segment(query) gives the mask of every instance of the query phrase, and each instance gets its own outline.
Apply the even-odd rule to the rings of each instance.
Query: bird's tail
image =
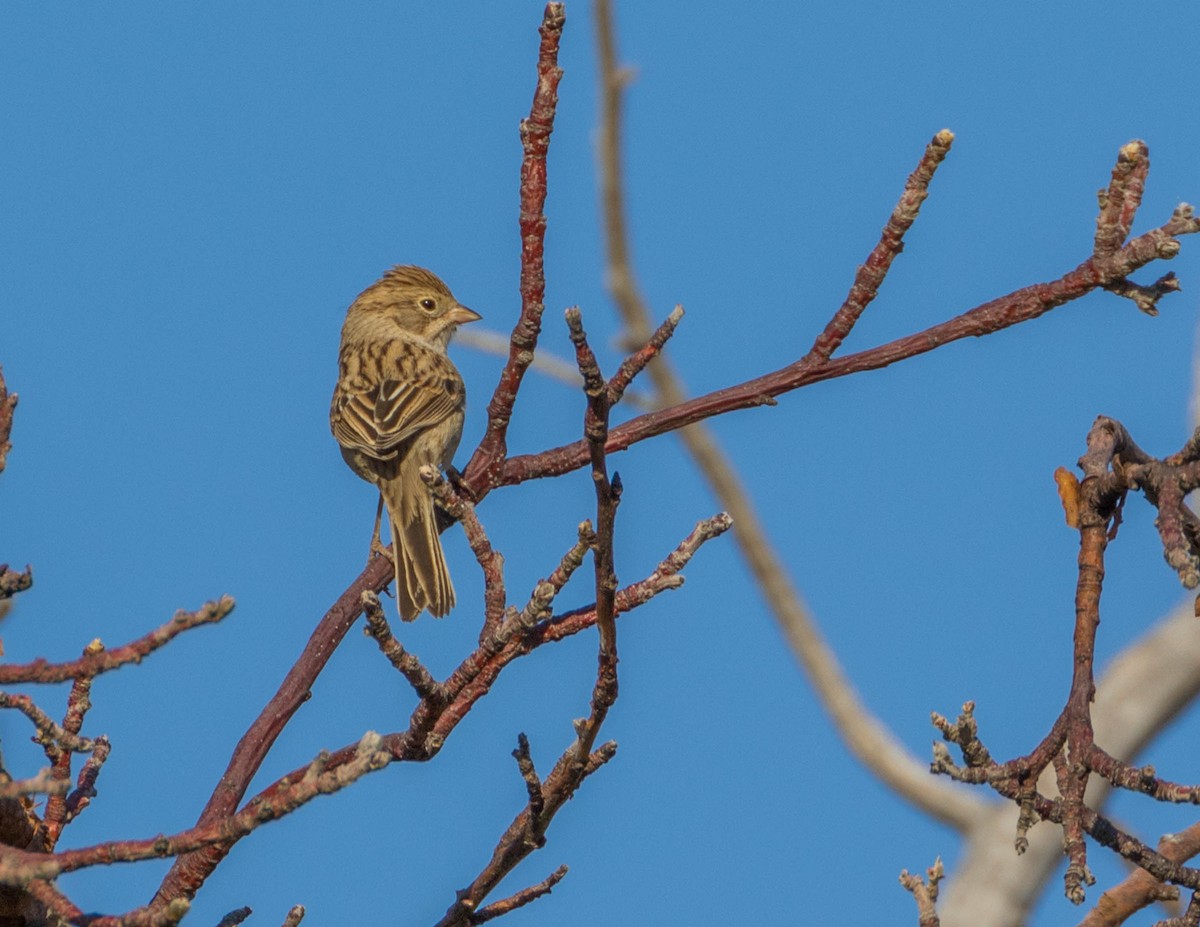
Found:
[[[455,595],[438,534],[436,517],[428,488],[420,478],[416,467],[383,485],[383,494],[391,526],[396,585],[396,598],[400,617],[405,621],[413,621],[424,608],[436,617],[445,616],[455,604]]]

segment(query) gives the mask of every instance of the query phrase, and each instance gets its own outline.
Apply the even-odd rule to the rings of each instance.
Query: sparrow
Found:
[[[341,334],[338,375],[330,410],[330,428],[350,469],[379,489],[381,499],[372,542],[372,555],[379,550],[379,525],[382,507],[386,506],[390,523],[398,612],[404,621],[413,621],[424,609],[441,618],[454,606],[455,595],[441,546],[432,498],[418,471],[423,466],[448,468],[461,438],[466,398],[463,380],[446,351],[457,326],[481,319],[480,315],[459,303],[442,280],[425,268],[403,265],[392,268],[354,300],[347,313]]]

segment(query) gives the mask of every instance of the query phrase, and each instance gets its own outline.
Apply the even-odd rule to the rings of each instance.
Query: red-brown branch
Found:
[[[545,831],[557,811],[572,797],[585,778],[615,754],[615,742],[593,749],[608,712],[617,697],[616,579],[613,567],[613,528],[620,497],[619,482],[608,478],[604,449],[609,413],[609,390],[586,338],[579,309],[569,309],[566,316],[588,402],[583,427],[591,457],[597,504],[597,528],[593,550],[595,568],[596,620],[599,630],[598,664],[589,717],[576,723],[576,739],[562,754],[544,783],[539,780],[529,755],[528,741],[522,736],[515,755],[529,794],[528,803],[499,841],[490,862],[468,888],[461,892],[438,927],[478,923],[474,914],[481,902],[518,863],[543,844]],[[519,896],[528,901],[546,892],[553,883],[549,880]],[[509,908],[502,902],[497,914]]]
[[[515,893],[507,898],[498,901],[481,908],[470,917],[470,924],[475,925],[481,924],[510,912],[550,893],[555,886],[564,878],[568,871],[568,866],[562,865],[541,882]]]
[[[434,467],[422,467],[421,477],[432,493],[439,506],[453,519],[462,525],[469,545],[483,573],[484,581],[484,617],[479,639],[482,641],[499,627],[507,604],[507,594],[504,576],[504,558],[492,545],[469,499],[454,491],[449,482]]]
[[[948,153],[954,139],[953,133],[944,129],[934,136],[917,166],[909,177],[899,201],[884,227],[880,240],[863,264],[859,266],[847,297],[811,348],[807,360],[821,362],[827,361],[842,343],[877,293],[895,258],[903,249],[904,236],[913,224],[928,193],[928,187],[936,170]]]
[[[193,841],[198,834],[206,835],[232,815],[278,734],[305,699],[310,685],[361,610],[363,591],[385,587],[392,574],[387,558],[374,558],[367,568],[323,618],[301,656],[270,703],[239,742],[227,768],[196,826],[186,833]],[[385,736],[380,745],[396,760],[427,760],[481,697],[485,696],[502,669],[515,659],[543,644],[561,640],[596,624],[596,610],[594,605],[541,622],[525,635],[512,637],[498,653],[478,649],[443,686],[452,701],[433,707],[425,699],[415,712],[409,731]],[[702,545],[729,528],[728,517],[721,515],[703,521],[648,577],[618,592],[614,604],[618,613],[635,608],[663,591],[683,585],[679,572]],[[187,844],[160,887],[151,906],[158,912],[173,899],[193,895],[242,834],[215,842],[200,840],[194,850]],[[260,792],[253,802],[273,801],[275,794],[305,772],[299,768]],[[326,769],[333,770],[353,758],[358,745],[351,745],[329,754]]]
[[[68,697],[66,714],[63,723],[63,729],[75,737],[80,734],[85,715],[91,707],[90,694],[93,676],[82,676],[75,679]],[[68,805],[65,792],[61,795],[54,795],[48,799],[43,817],[43,843],[47,851],[53,850],[68,819]],[[52,768],[56,778],[66,781],[71,777],[71,751],[60,750],[54,760]],[[85,657],[104,651],[103,644],[98,640],[94,640],[84,649]]]
[[[524,154],[521,168],[520,202],[521,269],[520,274],[521,314],[511,336],[509,357],[488,407],[488,425],[484,436],[465,469],[465,481],[471,486],[493,483],[507,454],[506,436],[517,394],[524,375],[532,361],[540,331],[545,289],[544,246],[546,223],[544,209],[547,192],[547,154],[557,106],[557,88],[563,72],[557,65],[559,43],[565,22],[563,3],[548,3],[544,12],[537,68],[538,78],[529,117],[521,122],[520,132]]]
[[[443,698],[442,688],[423,664],[415,655],[407,651],[393,634],[377,594],[368,591],[363,593],[361,599],[367,624],[365,632],[375,639],[382,653],[389,661],[406,679],[413,688],[419,698],[423,700],[438,701]]]
[[[0,473],[6,468],[7,453],[12,449],[10,440],[14,411],[18,402],[18,395],[14,393],[9,393],[3,375],[2,369],[0,369]]]
[[[649,338],[644,345],[623,361],[618,370],[610,379],[608,385],[608,405],[613,406],[619,403],[628,387],[635,377],[645,368],[647,364],[661,353],[666,343],[673,334],[684,313],[683,306],[676,306],[667,318]]]
[[[1148,148],[1142,140],[1134,140],[1121,148],[1108,188],[1099,193],[1100,210],[1097,219],[1097,228],[1094,240],[1094,252],[1098,255],[1110,254],[1122,246],[1129,236],[1136,213],[1141,204],[1150,164]]]
[[[880,346],[822,363],[807,357],[777,371],[633,419],[612,429],[605,448],[609,454],[625,450],[634,444],[720,414],[772,403],[774,397],[815,383],[886,366],[928,352],[956,340],[987,335],[1030,320],[1090,292],[1120,280],[1154,260],[1173,257],[1178,251],[1176,236],[1200,232],[1200,225],[1189,207],[1180,207],[1169,222],[1136,238],[1111,255],[1089,258],[1069,273],[1049,283],[1031,285],[981,305],[947,321]],[[498,480],[489,484],[478,474],[469,481],[478,499],[493,488],[566,473],[584,466],[590,461],[586,442],[580,441],[538,453],[508,458],[498,475]]]
[[[134,642],[112,649],[88,653],[78,659],[63,663],[53,664],[40,658],[30,663],[0,665],[0,686],[26,683],[58,683],[86,676],[95,676],[131,663],[138,663],[146,656],[160,648],[186,630],[222,620],[234,609],[234,599],[224,596],[217,601],[207,603],[195,612],[177,612],[170,621]]]
[[[452,693],[451,701],[430,705],[427,698],[415,712],[409,730],[381,737],[378,748],[396,761],[428,759],[468,712],[487,692],[505,666],[540,646],[562,640],[597,624],[595,604],[542,621],[523,635],[511,637],[501,651],[491,653],[483,647],[464,662],[474,664],[469,674],[462,667],[443,684],[442,693]],[[289,793],[310,767],[299,767],[265,788],[239,811],[220,815],[209,809],[210,819],[172,837],[145,841],[123,841],[72,851],[64,866],[73,869],[93,865],[181,853],[172,871],[181,870],[180,880],[198,876],[193,893],[215,866],[226,855],[235,842],[259,824],[260,807],[277,808],[290,803]],[[684,578],[679,573],[704,543],[730,529],[728,516],[718,515],[701,522],[649,576],[616,592],[613,611],[618,614],[633,610],[661,592],[681,586]],[[208,806],[212,809],[232,795],[235,785],[245,791],[243,780],[251,758],[245,735],[222,782],[231,788],[216,791]],[[360,744],[351,744],[323,756],[323,770],[330,774],[357,757]],[[46,867],[31,874],[52,877],[63,857],[37,857],[37,863]],[[250,730],[263,726],[264,736],[278,734],[263,718],[285,721],[265,712]],[[153,903],[150,910],[162,913],[171,898],[179,901],[181,894]],[[11,859],[12,866],[28,867],[33,864],[27,855]],[[562,789],[564,780],[556,779],[553,788]],[[30,875],[31,870],[22,867],[20,876]],[[386,565],[385,557],[371,562]],[[0,881],[6,874],[0,864]]]
[[[1193,584],[1197,557],[1195,517],[1185,506],[1184,496],[1197,486],[1195,451],[1200,444],[1194,434],[1179,452],[1160,460],[1143,451],[1119,422],[1101,415],[1087,433],[1087,450],[1078,461],[1084,480],[1070,483],[1074,525],[1080,532],[1071,684],[1067,702],[1048,735],[1031,754],[1005,763],[996,763],[978,739],[970,702],[954,725],[936,714],[933,721],[946,739],[960,746],[966,767],[955,766],[944,747],[936,746],[933,770],[965,782],[984,783],[1018,804],[1018,849],[1024,843],[1026,831],[1038,817],[1061,825],[1068,864],[1063,881],[1068,899],[1082,903],[1086,886],[1095,882],[1088,865],[1086,835],[1123,856],[1156,879],[1195,889],[1200,888],[1200,871],[1179,864],[1200,846],[1198,841],[1157,852],[1095,813],[1084,801],[1091,776],[1098,775],[1111,784],[1161,801],[1200,804],[1200,785],[1184,785],[1159,778],[1152,766],[1135,767],[1116,758],[1095,743],[1091,707],[1095,694],[1094,663],[1107,546],[1115,536],[1113,525],[1128,492],[1138,489],[1159,512],[1158,525],[1167,561],[1178,571],[1185,585]],[[1143,879],[1136,879],[1103,900],[1087,923],[1116,923],[1105,918],[1114,910],[1129,911],[1151,899],[1155,890]],[[1038,776],[1052,765],[1060,798],[1050,800],[1036,791]]]
[[[377,557],[342,594],[317,625],[304,649],[275,694],[239,741],[224,772],[197,821],[196,829],[202,830],[230,816],[235,812],[252,780],[275,741],[293,715],[308,698],[311,687],[342,639],[362,611],[361,595],[365,591],[378,591],[385,587],[394,574],[388,558]],[[226,854],[231,844],[211,844],[177,858],[156,893],[152,906],[158,909],[179,897],[191,897]]]
[[[53,879],[62,874],[86,867],[182,855],[206,846],[230,844],[265,823],[283,816],[318,796],[340,790],[363,776],[386,766],[392,759],[382,747],[382,737],[369,731],[355,747],[351,761],[333,765],[328,754],[321,754],[296,777],[278,783],[276,787],[234,814],[174,835],[140,840],[112,841],[50,855],[29,852],[10,847],[0,847],[0,884],[20,885],[32,878]]]

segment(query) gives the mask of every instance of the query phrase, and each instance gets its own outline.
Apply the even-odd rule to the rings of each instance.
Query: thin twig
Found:
[[[84,918],[84,912],[71,901],[54,883],[36,879],[30,881],[24,888],[47,912],[55,916],[59,923],[75,923]]]
[[[52,767],[44,767],[34,777],[18,780],[4,778],[0,783],[0,799],[8,799],[39,794],[44,794],[50,796],[65,795],[70,789],[70,784],[59,778]]]
[[[498,842],[491,859],[469,887],[458,892],[456,900],[435,927],[460,927],[474,923],[473,918],[480,904],[512,869],[538,847],[540,841],[536,838],[544,833],[554,816],[573,795],[583,781],[611,759],[616,754],[616,743],[608,742],[586,757],[581,763],[577,762],[574,742],[562,756],[541,788],[545,802],[536,822],[532,820],[528,805],[514,819]],[[526,900],[531,900],[546,892],[539,892]],[[535,835],[531,843],[530,834]]]
[[[507,602],[507,595],[504,577],[504,558],[492,545],[469,499],[456,491],[445,477],[433,467],[425,466],[420,469],[420,477],[429,488],[438,504],[451,518],[462,524],[469,545],[483,572],[484,580],[484,620],[480,635],[481,641],[487,638],[500,624]]]
[[[1109,186],[1098,193],[1100,207],[1094,241],[1094,252],[1098,255],[1111,254],[1121,247],[1129,236],[1136,213],[1141,204],[1144,188],[1150,165],[1147,145],[1142,140],[1133,140],[1120,149]]]
[[[368,590],[362,593],[362,604],[367,623],[365,633],[375,639],[381,651],[389,661],[406,679],[420,698],[436,700],[442,698],[442,688],[416,656],[407,651],[399,641],[394,637],[377,594]]]
[[[327,752],[313,760],[298,778],[282,780],[266,790],[235,814],[211,826],[195,827],[171,836],[160,836],[146,840],[111,841],[49,855],[28,852],[9,847],[0,847],[0,884],[20,885],[32,878],[53,879],[64,873],[92,866],[182,855],[202,847],[240,838],[265,823],[285,815],[320,795],[339,791],[365,775],[389,764],[393,759],[381,748],[382,737],[369,731],[358,743],[352,761],[332,767]]]
[[[511,912],[545,895],[550,894],[552,890],[565,876],[569,871],[567,865],[562,865],[544,880],[503,899],[479,909],[470,919],[471,925],[478,925]]]
[[[67,814],[65,823],[70,823],[88,806],[96,794],[95,784],[100,771],[107,759],[111,748],[107,737],[101,735],[95,740],[96,747],[80,771],[75,789],[67,796],[66,803]]]
[[[52,763],[57,760],[57,749],[76,752],[90,752],[96,747],[92,740],[78,736],[60,726],[32,701],[29,696],[0,692],[0,709],[8,708],[17,710],[26,716],[33,724],[37,732],[33,740],[43,746]]]
[[[91,708],[90,693],[93,677],[85,675],[75,679],[68,697],[66,713],[62,729],[73,735],[79,735],[87,711]],[[64,794],[49,797],[43,817],[43,834],[46,851],[52,851],[57,843],[62,831],[68,820],[68,807],[64,790]],[[54,774],[66,784],[71,776],[71,752],[64,750],[59,752],[53,766]],[[101,641],[96,639],[86,646],[82,656],[87,657],[103,652],[104,648]]]
[[[1179,891],[1177,887],[1165,885],[1143,869],[1135,869],[1122,882],[1103,893],[1092,910],[1080,922],[1078,927],[1117,927],[1138,911],[1158,901],[1178,899]],[[1183,862],[1200,852],[1200,824],[1194,824],[1182,831],[1164,836],[1160,839],[1157,849],[1163,856],[1176,862]]]
[[[521,733],[518,738],[518,747],[513,752],[513,756],[516,761],[527,789],[529,814],[530,820],[536,824],[539,820],[544,809],[544,797],[542,793],[542,784],[531,757],[529,740],[525,734]]]
[[[27,566],[24,571],[11,570],[7,564],[0,564],[0,602],[32,587],[33,581],[32,568]],[[0,612],[1,617],[4,612]]]
[[[7,455],[12,446],[10,440],[14,412],[18,402],[18,394],[8,392],[2,369],[0,369],[0,473],[6,468]]]
[[[608,402],[611,407],[622,401],[631,382],[649,363],[660,355],[666,343],[673,334],[684,313],[683,306],[676,306],[666,319],[650,337],[645,344],[623,361],[618,370],[608,382]]]
[[[230,912],[221,918],[216,927],[237,927],[241,924],[253,913],[251,908],[247,907],[241,907]]]
[[[235,603],[231,597],[224,596],[213,602],[209,602],[194,612],[178,611],[170,621],[139,639],[117,648],[100,650],[69,662],[53,664],[41,658],[27,664],[12,664],[0,665],[0,685],[27,683],[58,683],[86,676],[95,676],[141,660],[146,656],[162,647],[183,632],[199,626],[218,622],[233,611]]]
[[[617,479],[610,481],[607,470],[605,445],[608,432],[608,418],[610,410],[609,391],[582,326],[581,312],[576,308],[567,310],[566,317],[588,401],[584,430],[592,466],[592,479],[597,498],[596,542],[592,551],[596,567],[597,610],[600,639],[601,661],[611,660],[612,683],[615,687],[616,641],[614,598],[617,582],[613,567],[614,519],[620,496],[620,485]],[[615,688],[611,696],[616,697]]]
[[[306,913],[305,907],[301,905],[295,905],[289,911],[283,923],[282,927],[297,927],[303,919]]]
[[[917,875],[911,875],[904,869],[899,878],[901,885],[913,895],[918,908],[919,920],[919,927],[939,927],[940,921],[936,908],[940,882],[944,877],[944,868],[940,857],[926,872],[927,880]]]
[[[596,537],[590,521],[584,520],[578,527],[578,539],[575,545],[564,555],[559,565],[546,580],[554,589],[556,593],[561,591],[574,573],[582,564],[586,552],[592,548],[596,542]]]
[[[519,387],[534,355],[540,330],[545,289],[544,248],[546,221],[544,208],[547,192],[547,154],[557,106],[557,88],[563,73],[557,64],[559,43],[565,23],[563,3],[547,3],[543,18],[537,68],[538,78],[529,117],[521,122],[521,138],[524,154],[521,168],[520,201],[521,270],[520,274],[521,314],[513,330],[508,359],[488,407],[488,425],[484,436],[464,471],[464,480],[471,485],[492,482],[507,454],[507,431]]]
[[[878,243],[858,270],[847,298],[815,341],[806,360],[826,362],[847,337],[862,314],[875,297],[895,258],[903,249],[904,236],[914,222],[928,193],[928,187],[936,170],[948,153],[954,139],[953,133],[944,128],[933,137],[917,166],[909,177],[899,201],[885,225]]]
[[[301,655],[288,672],[276,692],[239,741],[226,768],[195,825],[198,830],[211,826],[234,812],[274,742],[293,715],[309,697],[312,685],[362,610],[362,591],[381,591],[393,578],[393,568],[388,558],[376,557],[339,597],[314,629]],[[224,857],[232,843],[207,845],[177,858],[160,885],[150,906],[156,913],[174,899],[193,895]]]

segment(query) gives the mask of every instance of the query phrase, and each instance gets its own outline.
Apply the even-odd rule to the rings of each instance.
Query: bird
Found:
[[[386,506],[390,522],[397,608],[403,621],[414,621],[424,609],[436,617],[445,616],[454,605],[455,595],[441,545],[432,497],[420,474],[421,467],[449,468],[462,435],[466,397],[463,379],[447,355],[448,343],[459,325],[479,320],[482,316],[458,302],[446,284],[431,271],[413,265],[397,265],[361,293],[349,307],[341,333],[337,379],[331,403],[330,426],[345,461],[356,474],[377,487],[380,495],[370,557],[380,550],[379,531],[382,508]]]

